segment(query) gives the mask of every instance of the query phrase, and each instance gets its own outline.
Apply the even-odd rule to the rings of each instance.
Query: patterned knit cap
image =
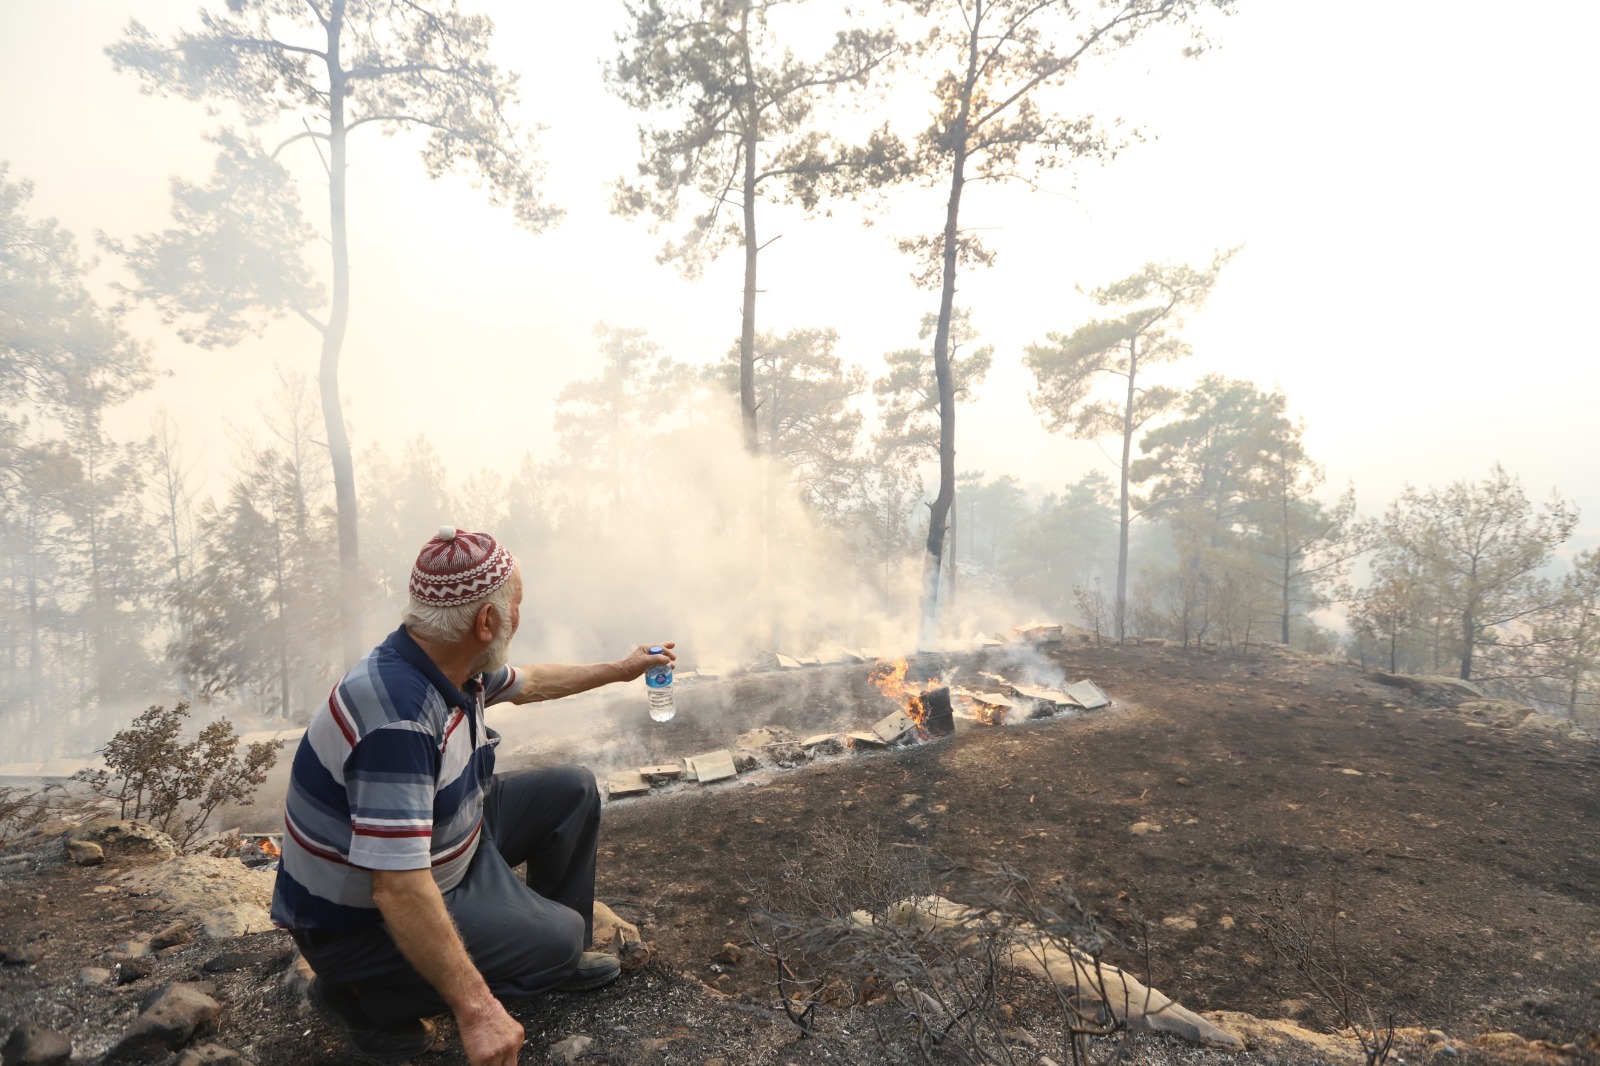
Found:
[[[488,595],[507,580],[516,566],[513,556],[489,534],[465,532],[446,526],[420,550],[408,584],[410,595],[421,603],[441,607],[468,603]]]

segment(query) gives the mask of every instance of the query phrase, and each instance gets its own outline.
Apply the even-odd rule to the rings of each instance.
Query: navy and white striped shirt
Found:
[[[469,679],[463,691],[446,678],[402,626],[355,664],[313,718],[300,743],[292,765],[285,810],[285,835],[272,906],[273,923],[289,929],[356,930],[383,921],[371,898],[371,870],[431,869],[441,892],[459,884],[480,840],[484,788],[492,775],[499,735],[484,724],[484,706],[513,698],[522,684],[519,672],[511,666]]]

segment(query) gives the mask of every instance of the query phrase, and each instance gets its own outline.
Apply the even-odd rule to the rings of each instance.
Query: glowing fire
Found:
[[[872,684],[895,705],[902,708],[916,726],[920,737],[926,739],[927,733],[925,728],[927,713],[921,698],[922,693],[938,688],[941,684],[938,678],[930,679],[925,685],[919,686],[907,682],[906,677],[909,667],[909,659],[902,657],[875,671],[871,677]]]
[[[264,854],[273,858],[278,858],[281,854],[281,850],[275,842],[269,837],[264,837],[258,840],[257,845]]]

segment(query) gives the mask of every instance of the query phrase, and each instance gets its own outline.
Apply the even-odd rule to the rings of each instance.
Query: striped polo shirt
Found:
[[[442,892],[461,882],[480,839],[484,789],[493,773],[499,735],[484,724],[484,706],[513,698],[521,686],[519,671],[509,666],[468,680],[463,690],[447,679],[402,626],[355,664],[315,714],[300,743],[292,765],[285,810],[285,834],[272,905],[273,923],[288,929],[356,930],[383,921],[371,898],[371,870],[430,869]]]

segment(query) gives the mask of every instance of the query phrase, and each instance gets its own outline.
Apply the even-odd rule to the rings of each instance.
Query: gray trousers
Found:
[[[495,775],[485,793],[484,832],[463,881],[443,896],[469,954],[497,998],[527,998],[548,991],[572,973],[591,939],[600,800],[593,774],[581,767],[568,766]],[[355,988],[366,1013],[379,1024],[445,1013],[449,1009],[433,988],[402,955],[384,926],[348,933],[304,929],[293,934],[304,957],[322,980]],[[526,885],[517,879],[512,867],[527,862]]]

